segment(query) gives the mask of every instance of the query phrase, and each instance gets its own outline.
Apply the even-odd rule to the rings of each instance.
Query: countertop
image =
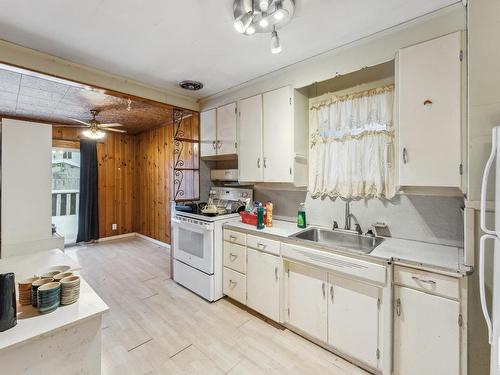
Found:
[[[61,306],[56,310],[47,314],[38,314],[37,310],[31,306],[18,306],[18,320],[16,326],[6,331],[0,333],[0,351],[10,348],[35,339],[48,333],[71,326],[105,312],[110,309],[81,276],[80,297],[78,301],[71,305]],[[35,274],[39,274],[51,266],[68,265],[74,270],[81,269],[80,265],[58,249],[26,255],[12,257],[0,260],[0,273],[14,272],[16,277],[16,283]]]
[[[369,254],[365,254],[351,253],[351,255],[374,259],[383,260],[397,264],[422,268],[450,274],[460,275],[464,275],[471,271],[470,267],[463,266],[463,249],[458,247],[435,244],[417,241],[393,238],[385,238],[384,241]],[[303,230],[297,227],[296,223],[279,220],[273,220],[273,227],[258,230],[255,226],[246,224],[239,221],[232,221],[225,224],[223,228],[238,230],[253,234],[257,234],[264,237],[274,238],[284,242],[291,242],[297,244],[297,240],[288,237]],[[301,245],[307,246],[307,242],[300,241]],[[346,251],[339,251],[339,253],[346,254]]]

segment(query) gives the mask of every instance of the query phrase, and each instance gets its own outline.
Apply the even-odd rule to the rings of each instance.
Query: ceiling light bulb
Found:
[[[235,29],[240,33],[245,33],[245,32],[252,22],[253,16],[252,10],[240,16],[235,20],[234,25]]]
[[[91,129],[87,129],[82,132],[85,137],[92,139],[101,139],[105,137],[105,133],[103,131],[99,130]]]
[[[273,16],[275,20],[279,21],[283,19],[288,15],[288,11],[284,9],[281,1],[277,1],[276,4],[276,9],[274,13],[273,12]]]
[[[253,35],[256,31],[255,27],[252,25],[250,25],[246,30],[245,34],[246,33],[248,35]]]
[[[259,20],[259,25],[263,28],[264,28],[268,27],[269,23],[269,21],[266,16],[268,15],[262,14],[262,17],[260,21]]]
[[[271,35],[271,52],[274,54],[280,53],[282,50],[282,49],[279,37],[276,30],[274,30]]]
[[[259,3],[259,7],[262,12],[266,12],[268,10],[269,6],[269,0],[260,0]]]

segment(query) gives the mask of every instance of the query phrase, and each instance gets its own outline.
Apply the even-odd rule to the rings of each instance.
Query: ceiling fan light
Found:
[[[273,12],[273,16],[275,20],[279,21],[283,19],[288,15],[288,11],[285,9],[284,9],[281,1],[277,1],[275,6],[276,8],[277,9]]]
[[[96,129],[98,130],[92,129],[87,129],[82,132],[82,134],[86,137],[90,139],[95,139],[93,140],[101,139],[105,137],[105,133],[103,131]]]
[[[268,27],[269,23],[269,21],[266,14],[264,13],[263,12],[261,20],[259,22],[260,27],[264,28]]]
[[[281,52],[282,50],[282,48],[279,37],[276,30],[274,30],[271,35],[271,51],[273,54],[277,54]]]
[[[252,25],[248,26],[248,27],[245,32],[248,35],[253,35],[256,31],[255,27]]]
[[[269,0],[259,0],[259,7],[262,12],[266,12],[268,10],[269,6]]]
[[[253,17],[253,13],[254,12],[250,11],[244,14],[243,14],[235,20],[234,25],[235,29],[240,33],[245,33],[247,29],[250,25],[252,21]]]

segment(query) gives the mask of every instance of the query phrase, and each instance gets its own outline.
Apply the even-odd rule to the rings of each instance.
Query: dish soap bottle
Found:
[[[297,215],[297,226],[300,228],[306,228],[307,224],[306,222],[305,203],[300,203]]]
[[[259,203],[259,205],[257,208],[257,223],[256,228],[259,229],[264,229],[265,225],[264,224],[264,208],[262,205],[262,203]]]

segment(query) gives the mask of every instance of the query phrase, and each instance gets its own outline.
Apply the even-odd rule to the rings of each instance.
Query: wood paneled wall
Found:
[[[134,199],[134,231],[166,243],[170,243],[171,236],[170,231],[170,204],[172,189],[173,125],[169,125],[141,133],[135,136],[135,178]]]
[[[134,208],[133,199],[135,150],[134,145],[134,136],[107,132],[107,136],[97,144],[99,205],[99,232],[101,238],[133,232],[134,230],[133,224]],[[81,128],[53,127],[53,145],[57,147],[68,147],[72,148],[79,147],[79,143]],[[117,224],[117,230],[112,230],[112,224]]]

